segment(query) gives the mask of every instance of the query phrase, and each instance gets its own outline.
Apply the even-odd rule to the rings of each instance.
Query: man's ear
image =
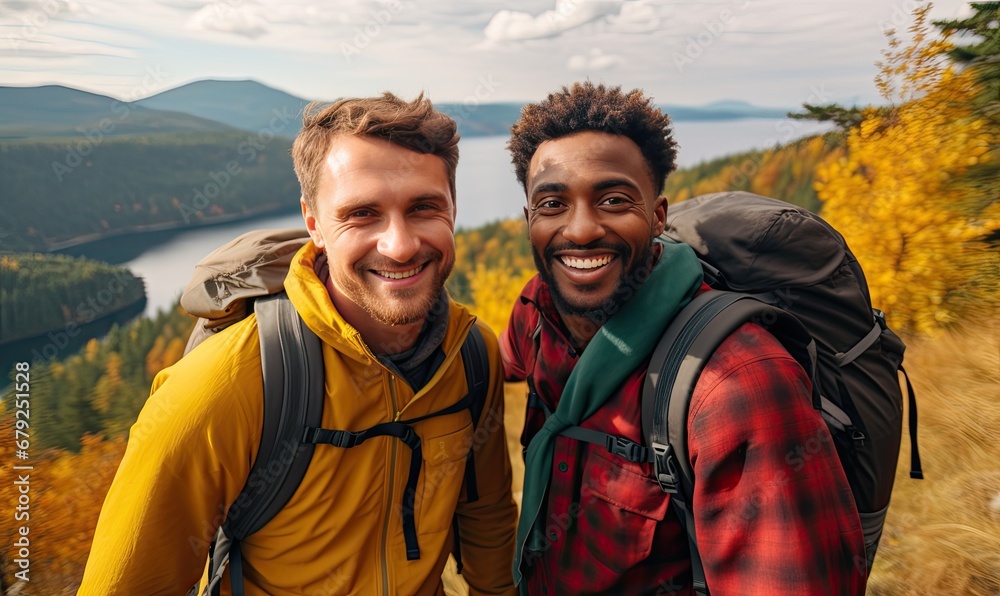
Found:
[[[527,206],[523,207],[523,213],[526,224],[527,226],[530,222],[529,213]]]
[[[309,207],[304,198],[300,196],[300,205],[306,228],[314,244],[318,248],[323,249],[325,246],[322,235],[317,227],[316,216]]]
[[[668,206],[667,199],[661,195],[655,199],[653,211],[653,231],[655,236],[662,234],[666,226],[666,221]]]

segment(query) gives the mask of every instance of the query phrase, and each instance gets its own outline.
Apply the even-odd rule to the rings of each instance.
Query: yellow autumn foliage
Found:
[[[916,10],[915,39],[912,45],[904,48],[893,38],[877,82],[889,101],[907,100],[887,111],[869,108],[860,127],[848,134],[846,155],[818,167],[816,187],[825,219],[842,233],[864,269],[875,306],[885,310],[893,327],[928,334],[957,319],[964,307],[973,301],[989,299],[995,288],[995,263],[981,239],[998,226],[990,211],[970,213],[966,206],[973,203],[968,186],[957,183],[970,166],[985,158],[993,141],[983,123],[974,119],[969,106],[977,91],[972,77],[957,73],[944,61],[948,44],[926,38],[926,8]]]
[[[493,331],[500,334],[507,326],[511,309],[524,286],[536,273],[534,269],[521,269],[516,271],[510,267],[488,268],[480,262],[469,276],[475,315],[486,322]]]

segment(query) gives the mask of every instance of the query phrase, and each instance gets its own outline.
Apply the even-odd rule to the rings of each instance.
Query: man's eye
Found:
[[[350,216],[351,218],[360,219],[366,218],[374,216],[374,212],[366,209],[361,209],[363,210],[358,210],[351,213]]]
[[[614,195],[604,198],[601,203],[601,206],[611,208],[625,208],[631,206],[633,202],[629,197],[618,195]]]
[[[564,206],[559,200],[553,199],[547,199],[536,203],[534,209],[535,211],[545,213],[551,213],[559,211]]]

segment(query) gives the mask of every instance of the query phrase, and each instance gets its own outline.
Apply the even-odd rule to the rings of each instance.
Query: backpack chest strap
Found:
[[[601,446],[610,453],[634,463],[653,462],[653,452],[645,446],[624,437],[578,426],[569,426],[557,434],[581,441]],[[529,377],[528,382],[529,391],[528,402],[528,407],[541,410],[547,419],[551,416],[552,412],[538,394],[534,386],[533,380]]]
[[[624,437],[578,426],[571,426],[562,430],[559,434],[576,440],[591,443],[603,447],[610,453],[634,463],[644,463],[653,461],[652,452],[649,448]]]
[[[306,427],[302,443],[327,444],[342,448],[350,448],[360,445],[371,437],[386,436],[398,438],[412,450],[408,476],[403,495],[402,518],[407,560],[415,560],[420,558],[420,553],[415,525],[414,507],[416,487],[423,459],[421,441],[411,425],[396,421],[376,425],[366,430],[354,432],[350,431]]]
[[[387,436],[397,438],[412,450],[407,482],[403,493],[402,520],[407,556],[407,560],[415,560],[420,558],[420,552],[415,525],[415,495],[423,458],[421,440],[411,424],[430,418],[456,413],[469,408],[475,397],[471,392],[460,400],[449,406],[433,413],[411,419],[381,423],[361,431],[336,430],[323,428],[307,427],[303,431],[302,444],[327,444],[340,448],[351,448],[359,446],[372,437]]]

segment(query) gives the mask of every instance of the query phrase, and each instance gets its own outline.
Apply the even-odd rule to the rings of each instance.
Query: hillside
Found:
[[[0,140],[66,137],[67,144],[97,143],[105,136],[170,132],[225,132],[235,130],[230,126],[190,114],[171,110],[156,110],[101,95],[55,85],[36,87],[0,87]]]
[[[204,80],[190,83],[137,101],[137,105],[155,109],[182,112],[225,124],[231,127],[256,133],[262,130],[268,130],[277,136],[294,137],[301,128],[301,111],[310,101],[250,80],[232,81]]]
[[[751,151],[724,157],[683,169],[668,175],[665,187],[665,195],[672,204],[694,196],[716,192],[742,190],[780,199],[818,213],[821,207],[814,185],[816,168],[821,164],[833,159],[842,154],[844,143],[843,134],[831,132],[821,136],[806,137],[772,149]]]
[[[88,239],[93,240],[124,232],[154,230],[202,223],[211,218],[236,218],[295,205],[300,194],[289,154],[290,140],[276,138],[270,139],[243,132],[150,135],[107,138],[82,155],[67,147],[65,139],[0,143],[0,197],[5,207],[5,216],[0,222],[0,251],[18,250],[47,251]]]
[[[68,325],[81,325],[145,298],[143,281],[124,268],[112,266],[102,262],[60,255],[14,254],[0,256],[0,347],[20,339],[63,328]]]

